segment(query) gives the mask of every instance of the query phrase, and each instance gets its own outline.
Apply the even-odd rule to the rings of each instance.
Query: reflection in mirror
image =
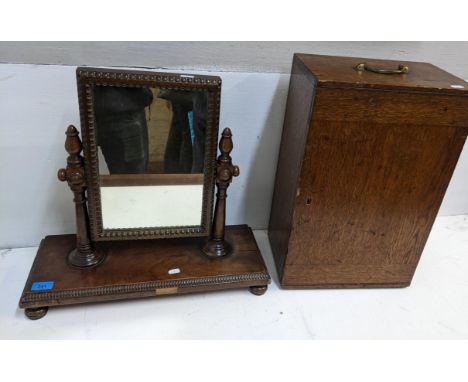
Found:
[[[207,92],[202,90],[180,90],[160,88],[134,87],[95,86],[94,95],[95,117],[99,161],[100,185],[103,225],[103,229],[152,227],[195,226],[201,224],[203,193],[206,121],[207,111]]]

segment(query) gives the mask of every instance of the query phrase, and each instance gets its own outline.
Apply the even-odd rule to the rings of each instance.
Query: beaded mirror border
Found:
[[[214,76],[188,75],[145,71],[136,71],[87,68],[80,67],[76,70],[78,90],[85,170],[86,176],[91,239],[95,241],[145,239],[208,236],[211,228],[215,178],[215,170],[217,147],[221,86],[221,78]],[[157,227],[141,227],[118,229],[103,229],[103,223],[99,182],[99,171],[93,90],[95,86],[148,87],[156,87],[165,89],[186,90],[206,90],[208,94],[207,119],[205,138],[205,154],[204,181],[201,224],[197,226]]]

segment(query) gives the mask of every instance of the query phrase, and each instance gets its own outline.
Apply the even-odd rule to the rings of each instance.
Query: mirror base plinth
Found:
[[[105,256],[101,253],[93,252],[84,253],[75,248],[68,255],[67,259],[69,264],[74,267],[79,268],[89,268],[94,267],[98,265],[103,261]]]
[[[232,251],[232,246],[226,240],[220,241],[213,240],[209,239],[204,245],[202,250],[205,255],[212,258],[221,258],[229,255]]]
[[[37,319],[44,316],[48,307],[130,299],[164,295],[214,291],[239,288],[250,288],[251,292],[258,295],[265,290],[271,279],[252,232],[248,225],[226,226],[226,238],[232,247],[231,255],[221,257],[215,261],[200,251],[207,239],[202,237],[178,239],[128,240],[93,242],[93,253],[101,254],[105,260],[97,267],[80,269],[69,265],[68,256],[76,246],[76,235],[60,235],[48,236],[42,240],[21,297],[19,304],[28,318]],[[33,290],[33,283],[41,282],[49,286],[47,290]]]

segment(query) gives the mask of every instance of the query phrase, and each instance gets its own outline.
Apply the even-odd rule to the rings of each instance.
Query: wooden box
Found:
[[[294,54],[293,64],[269,226],[269,237],[282,287],[312,288],[369,287],[403,287],[409,285],[415,270],[465,141],[468,130],[468,83],[430,64],[301,54]],[[393,73],[377,73],[370,70],[389,70]]]

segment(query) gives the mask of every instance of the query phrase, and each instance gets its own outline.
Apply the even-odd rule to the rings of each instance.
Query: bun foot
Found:
[[[32,320],[37,320],[42,318],[46,315],[48,311],[48,307],[41,307],[37,308],[26,308],[24,311],[26,317]]]
[[[262,285],[264,286],[253,286],[249,287],[251,293],[255,295],[260,296],[264,294],[267,291],[268,287],[267,285]]]

